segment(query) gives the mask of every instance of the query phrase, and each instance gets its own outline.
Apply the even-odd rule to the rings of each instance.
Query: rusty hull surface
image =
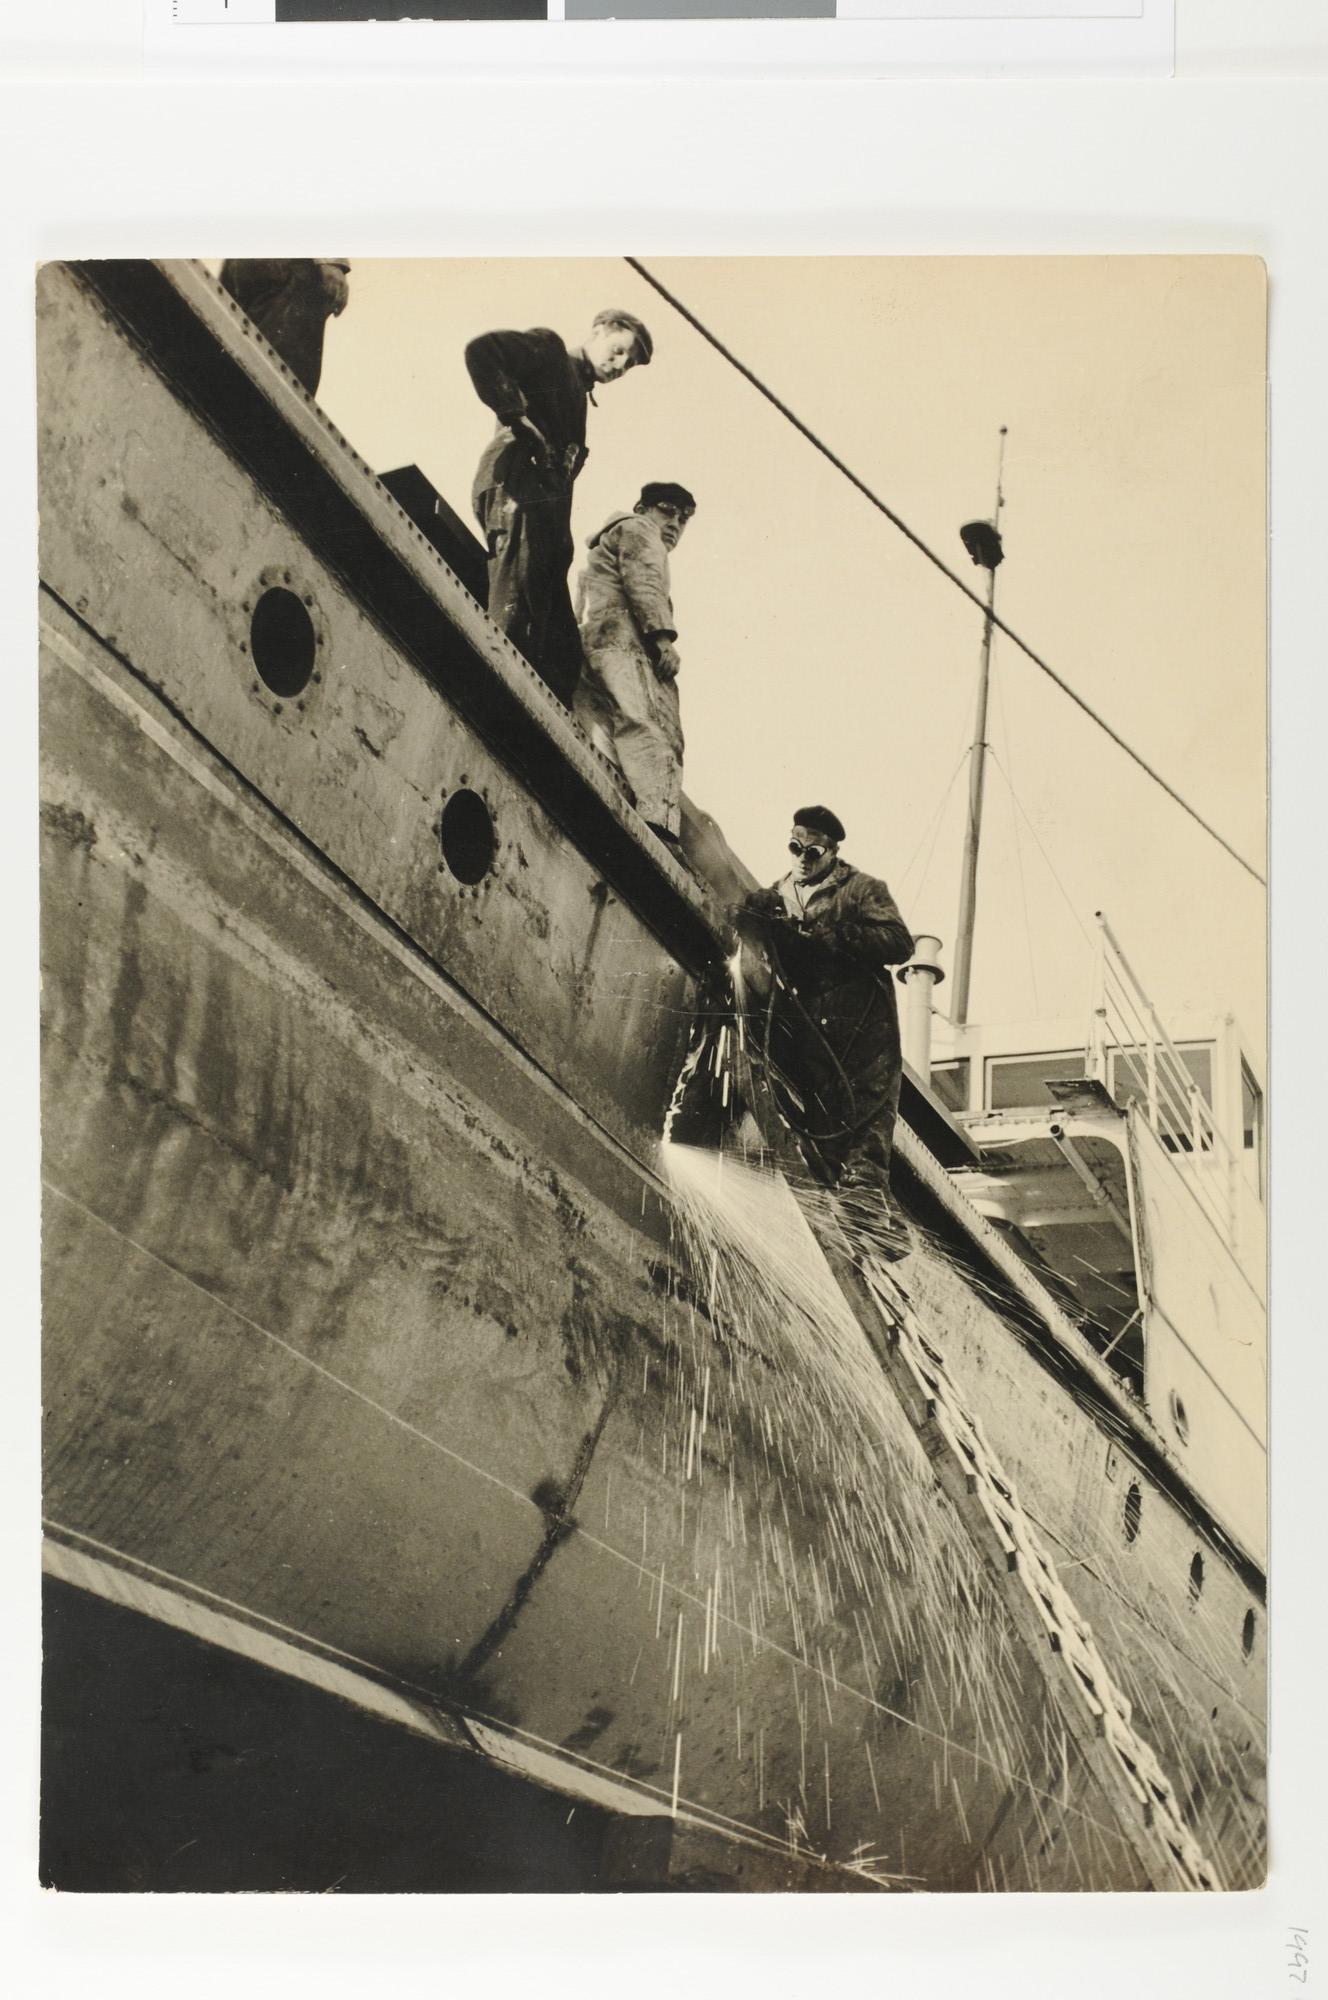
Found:
[[[679,1613],[698,1630],[709,1551],[725,1551],[722,1461],[681,1537],[678,1478],[664,1469],[676,1426],[656,1269],[669,1248],[650,1177],[494,1038],[494,1031],[300,848],[177,743],[168,752],[128,709],[122,669],[91,680],[91,642],[49,606],[44,687],[46,1023],[45,1124],[46,1514],[55,1537],[353,1662],[370,1674],[640,1785],[652,1804],[672,1786],[671,1634]],[[834,1732],[836,1854],[881,1837],[860,1743],[878,1728],[907,1866],[936,1884],[971,1880],[981,1854],[1042,1843],[1035,1802],[995,1774],[969,1792],[973,1843],[956,1842],[950,1806],[931,1804],[935,1745],[905,1725],[924,1678],[921,1660],[861,1691],[889,1699],[886,1723],[846,1685]],[[727,1674],[690,1690],[683,1804],[777,1834],[800,1781],[797,1709],[823,1697],[792,1630],[775,1630],[776,1644],[742,1670],[750,1714],[786,1718],[765,1747],[762,1815],[749,1743],[741,1756]],[[741,1445],[750,1505],[778,1506],[754,1437]],[[843,1657],[854,1642],[847,1610],[817,1635]],[[1029,1708],[1047,1705],[1037,1669],[1028,1667]],[[654,1560],[669,1568],[660,1616]],[[824,1532],[809,1491],[806,1535]]]

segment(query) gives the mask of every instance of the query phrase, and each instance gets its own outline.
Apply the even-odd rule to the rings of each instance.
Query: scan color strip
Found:
[[[449,0],[382,0],[276,0],[276,22],[328,22],[339,20],[358,22],[381,22],[395,20],[465,21],[522,20],[545,20],[549,15],[547,0]]]
[[[342,21],[364,25],[582,20],[667,21],[703,20],[732,21],[845,19],[858,22],[892,23],[898,28],[1007,26],[1019,30],[1034,25],[1092,28],[1106,20],[1138,25],[1144,12],[1170,17],[1171,0],[916,0],[902,7],[897,0],[158,0],[173,25],[265,25],[291,23],[319,26]]]
[[[1088,70],[1102,68],[1104,29],[1117,62],[1125,55],[1136,73],[1141,61],[1161,74],[1170,73],[1174,0],[145,0],[150,14],[175,26],[266,26],[291,23],[320,28],[340,21],[365,27],[434,23],[483,24],[536,21],[717,22],[815,22],[836,18],[884,32],[918,56],[920,32],[933,56],[957,37],[979,68],[990,63],[996,47],[1005,49],[1004,62],[1038,32],[1042,66],[1049,49],[1075,70],[1074,49],[1089,48]]]
[[[276,22],[324,23],[333,21],[382,22],[396,19],[446,21],[542,20],[546,18],[648,20],[689,19],[804,19],[837,17],[837,0],[564,0],[564,6],[549,5],[549,0],[430,0],[351,0],[276,0]]]

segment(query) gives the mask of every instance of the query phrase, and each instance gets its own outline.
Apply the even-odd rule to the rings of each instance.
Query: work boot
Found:
[[[680,834],[658,823],[645,821],[647,828],[661,843],[676,863],[695,879],[699,879],[689,859],[683,851]]]

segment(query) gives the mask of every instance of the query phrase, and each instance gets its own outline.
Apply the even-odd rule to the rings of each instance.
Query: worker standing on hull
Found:
[[[465,360],[477,396],[498,416],[498,429],[481,458],[471,496],[488,551],[489,613],[564,705],[571,706],[581,671],[581,647],[567,582],[572,560],[571,508],[573,485],[585,461],[587,406],[596,385],[616,381],[631,368],[649,363],[654,348],[648,330],[633,314],[611,308],[598,314],[583,345],[570,349],[552,329],[488,332],[468,343]]]
[[[584,667],[575,711],[589,734],[599,728],[630,785],[638,812],[658,837],[675,847],[680,839],[683,742],[677,684],[679,662],[668,562],[695,510],[695,500],[685,487],[663,481],[645,485],[633,512],[616,514],[591,538],[589,559],[579,579],[578,600]]]
[[[349,261],[341,259],[226,259],[221,268],[220,281],[310,394],[316,394],[321,377],[326,322],[343,311],[349,298]]]
[[[893,982],[887,969],[909,960],[914,941],[886,885],[843,861],[838,853],[845,829],[836,815],[821,805],[798,809],[789,841],[794,866],[777,884],[746,899],[734,918],[744,948],[745,1008],[750,1023],[763,1015],[763,1032],[748,1031],[754,1062],[815,1178],[839,1193],[850,1218],[894,1241],[895,1255],[908,1248],[889,1198],[889,1168],[902,1076],[902,1050]]]

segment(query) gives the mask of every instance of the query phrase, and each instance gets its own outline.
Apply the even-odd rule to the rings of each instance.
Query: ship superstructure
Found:
[[[1266,1259],[1264,1089],[1256,1055],[1234,1018],[1192,1016],[1163,1025],[1104,918],[1100,918],[1097,992],[1087,1021],[958,1028],[951,1049],[930,1067],[931,1084],[975,1143],[978,1161],[956,1172],[957,1185],[1055,1291],[1214,1513],[1262,1562],[1266,1535]]]

